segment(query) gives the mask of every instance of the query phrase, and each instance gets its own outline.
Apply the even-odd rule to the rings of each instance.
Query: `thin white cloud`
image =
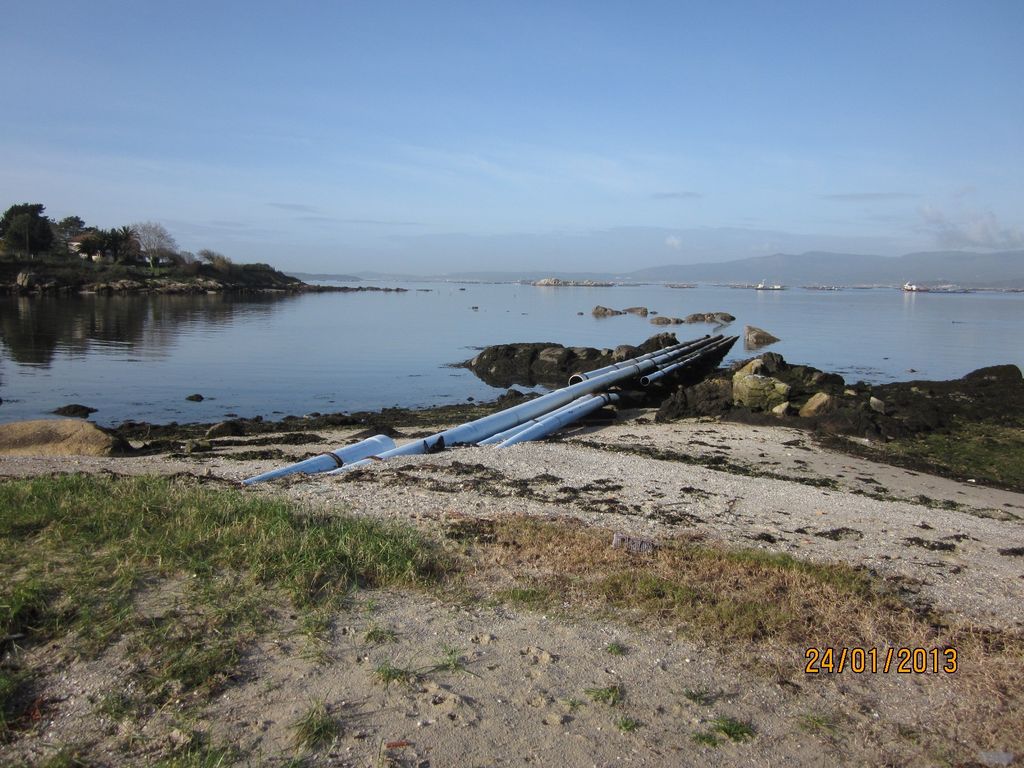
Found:
[[[667,192],[655,193],[651,195],[652,199],[659,200],[697,199],[701,198],[704,196],[700,193],[689,191],[678,191],[676,192]]]
[[[682,247],[682,241],[679,237],[674,235],[670,235],[665,238],[665,245],[670,248],[674,250],[680,250]]]
[[[921,198],[919,194],[914,193],[874,191],[872,192],[854,192],[829,194],[819,195],[820,199],[841,202],[874,202],[913,199]]]
[[[965,215],[961,221],[954,221],[943,212],[931,206],[925,206],[920,211],[923,222],[921,229],[934,237],[937,245],[944,248],[962,248],[1011,249],[1024,247],[1024,231],[1016,227],[1002,225],[991,211],[981,212],[972,212]]]

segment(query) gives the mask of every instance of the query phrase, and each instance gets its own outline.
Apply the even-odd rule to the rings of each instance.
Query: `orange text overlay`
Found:
[[[806,667],[804,671],[808,674],[820,674],[850,672],[857,674],[872,673],[924,674],[955,673],[958,668],[958,653],[954,648],[892,647],[885,649],[857,647],[825,648],[810,647],[805,650]]]

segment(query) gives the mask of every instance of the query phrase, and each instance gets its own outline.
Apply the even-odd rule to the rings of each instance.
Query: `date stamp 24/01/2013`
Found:
[[[851,672],[856,674],[886,672],[892,671],[901,674],[952,674],[958,670],[958,653],[955,648],[893,647],[885,649],[859,647],[823,648],[812,647],[805,650],[806,665],[804,670],[806,674],[825,674]]]

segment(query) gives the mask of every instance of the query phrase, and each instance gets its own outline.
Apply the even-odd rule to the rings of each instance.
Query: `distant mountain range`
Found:
[[[727,262],[663,266],[639,270],[630,274],[632,278],[640,281],[719,282],[757,282],[761,280],[792,285],[901,285],[907,281],[918,284],[955,284],[965,287],[984,287],[999,288],[1024,287],[1024,250],[990,253],[977,253],[954,251],[912,253],[897,257],[819,252],[799,254],[777,254]]]
[[[531,281],[549,277],[571,280],[591,280],[621,282],[755,283],[764,281],[792,286],[809,285],[901,285],[907,281],[920,285],[937,285],[952,284],[972,288],[1024,288],[1024,250],[984,253],[957,251],[919,252],[896,257],[822,252],[810,252],[799,254],[776,254],[722,262],[656,266],[620,274],[601,272],[571,273],[554,270],[545,272],[481,271],[426,275],[403,275],[361,271],[357,276],[291,273],[301,279],[336,280],[442,280],[492,282]]]

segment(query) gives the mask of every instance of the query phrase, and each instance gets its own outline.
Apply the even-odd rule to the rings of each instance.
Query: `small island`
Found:
[[[131,293],[186,294],[266,292],[310,293],[379,291],[406,292],[404,288],[329,286],[309,284],[263,263],[238,264],[224,254],[208,249],[201,249],[195,253],[180,248],[171,233],[160,223],[148,221],[107,229],[89,225],[79,216],[69,216],[57,221],[44,215],[45,205],[37,203],[23,203],[10,206],[0,218],[0,292],[17,295],[60,294],[112,294]]]

